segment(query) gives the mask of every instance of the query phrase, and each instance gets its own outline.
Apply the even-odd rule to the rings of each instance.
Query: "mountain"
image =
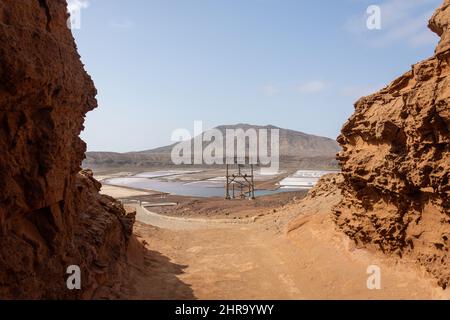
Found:
[[[280,161],[282,166],[298,166],[316,168],[336,168],[337,164],[335,158],[340,149],[339,145],[336,141],[329,138],[312,135],[297,131],[276,127],[271,125],[263,126],[244,124],[238,124],[234,125],[224,125],[213,128],[220,131],[225,138],[227,129],[241,129],[245,131],[252,129],[267,129],[269,142],[271,129],[279,129],[279,143]],[[125,166],[157,166],[172,165],[171,156],[172,149],[179,143],[175,143],[170,145],[144,151],[124,153],[104,152],[87,152],[83,167],[96,168],[96,167]],[[202,146],[206,147],[211,142],[204,142]],[[245,147],[248,151],[248,140]],[[204,132],[211,133],[211,129]],[[191,139],[191,145],[193,145],[193,139]],[[226,143],[226,139],[224,139],[224,146]]]

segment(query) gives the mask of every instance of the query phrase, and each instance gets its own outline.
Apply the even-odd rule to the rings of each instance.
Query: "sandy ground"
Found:
[[[222,198],[200,198],[184,197],[169,195],[150,197],[141,197],[140,200],[147,201],[151,203],[170,202],[176,202],[177,206],[167,207],[157,207],[151,208],[151,211],[165,215],[177,217],[198,218],[206,217],[213,218],[229,218],[233,219],[246,218],[257,215],[270,213],[281,209],[293,200],[303,198],[308,191],[303,190],[293,192],[285,192],[277,194],[257,197],[256,201],[246,200],[226,200]]]
[[[147,196],[155,194],[155,192],[151,191],[146,191],[129,188],[115,186],[103,184],[100,193],[106,195],[108,195],[115,198],[128,198],[133,197]]]
[[[135,210],[138,216],[129,250],[128,275],[119,298],[128,299],[249,299],[253,300],[264,299],[450,299],[450,290],[445,291],[436,285],[436,281],[410,261],[386,256],[356,247],[341,231],[337,230],[331,218],[331,207],[340,201],[340,192],[318,189],[314,195],[304,198],[306,192],[286,193],[261,197],[255,201],[243,200],[229,201],[218,198],[201,198],[185,197],[120,187],[104,186],[102,192],[118,198],[152,203],[175,202],[177,206],[144,208],[136,204],[127,204],[128,210]],[[367,288],[367,268],[375,264],[381,269],[381,290],[371,290]],[[203,172],[185,179],[204,179],[211,176],[211,172]],[[118,176],[129,174],[125,172],[113,173]],[[268,180],[268,187],[275,182]]]
[[[135,228],[137,240],[130,248],[130,271],[132,280],[123,297],[129,299],[432,299],[449,298],[449,293],[442,290],[422,271],[405,261],[382,257],[374,253],[355,248],[343,234],[336,230],[326,210],[332,203],[315,203],[316,208],[309,207],[307,212],[297,205],[275,212],[243,219],[205,219],[167,217],[137,208],[137,222]],[[381,268],[381,290],[369,290],[366,285],[368,277],[367,267],[375,264]],[[300,214],[293,224],[288,223]]]

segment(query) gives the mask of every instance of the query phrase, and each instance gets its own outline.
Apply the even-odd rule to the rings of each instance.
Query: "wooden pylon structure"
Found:
[[[242,164],[237,164],[237,173],[230,173],[230,164],[226,164],[226,190],[225,199],[243,199],[247,198],[253,200],[255,199],[254,176],[254,165],[250,164],[251,174],[243,173],[242,169],[246,166]]]

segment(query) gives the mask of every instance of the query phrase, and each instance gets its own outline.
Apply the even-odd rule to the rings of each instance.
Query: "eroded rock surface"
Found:
[[[134,217],[126,215],[120,204],[113,199],[97,194],[100,186],[92,177],[90,172],[79,173],[85,150],[85,144],[79,137],[86,113],[96,107],[96,90],[91,79],[84,70],[71,33],[67,26],[68,17],[65,0],[1,0],[0,5],[0,242],[0,298],[91,298],[119,274]],[[79,265],[82,272],[82,290],[69,291],[66,286],[66,268],[70,265]]]
[[[335,219],[340,228],[358,243],[375,247],[385,252],[409,256],[415,259],[437,278],[442,287],[450,286],[450,205],[449,196],[450,146],[450,0],[446,0],[430,20],[429,27],[442,38],[433,57],[413,66],[411,70],[379,92],[358,101],[355,106],[356,111],[344,126],[338,141],[344,149],[339,155],[345,181],[341,184],[343,199],[335,211]]]

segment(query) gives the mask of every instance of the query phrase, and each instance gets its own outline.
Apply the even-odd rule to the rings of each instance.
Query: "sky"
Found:
[[[247,123],[261,125],[272,125],[336,139],[345,122],[354,110],[353,104],[361,97],[382,88],[410,69],[411,65],[432,55],[439,38],[426,28],[428,20],[442,0],[201,0],[67,0],[78,24],[72,30],[85,68],[92,77],[98,90],[99,108],[88,113],[82,138],[87,142],[89,151],[108,151],[123,152],[145,150],[169,144],[173,130],[184,128],[193,132],[194,121],[203,121],[205,129],[225,124]],[[371,5],[379,5],[382,29],[369,30],[366,22],[370,15],[366,9]]]

